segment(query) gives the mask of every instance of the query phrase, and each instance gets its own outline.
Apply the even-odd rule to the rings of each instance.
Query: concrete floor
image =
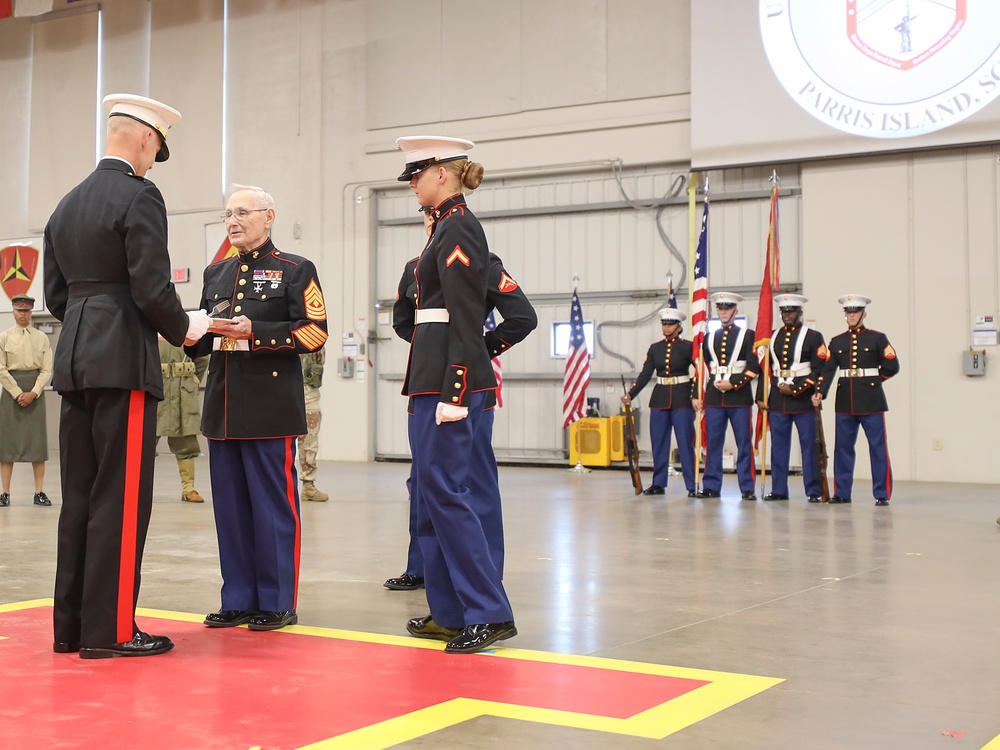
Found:
[[[665,498],[634,497],[626,472],[606,469],[579,476],[560,468],[501,468],[507,547],[505,580],[520,631],[509,647],[781,678],[782,683],[659,741],[494,717],[477,718],[401,744],[405,748],[727,748],[756,749],[1000,748],[1000,539],[998,486],[898,483],[890,508],[875,508],[866,483],[856,482],[853,506],[808,505],[800,495],[785,503],[741,502],[732,474],[727,476],[722,500],[687,499],[677,478]],[[405,620],[427,612],[423,592],[388,592],[380,583],[403,570],[407,538],[405,481],[409,464],[322,464],[317,484],[332,495],[328,504],[302,503],[303,536],[299,608],[300,624],[403,636]],[[162,454],[157,460],[155,503],[144,563],[140,607],[198,613],[217,610],[220,581],[211,505],[181,504],[174,460]],[[56,507],[32,507],[29,466],[15,466],[12,507],[0,509],[0,604],[51,597],[59,497],[57,460],[53,459],[46,488]],[[210,499],[207,458],[198,459],[198,489]]]

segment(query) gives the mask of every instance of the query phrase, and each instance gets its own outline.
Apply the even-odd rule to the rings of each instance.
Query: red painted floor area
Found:
[[[618,718],[630,717],[705,685],[704,681],[511,658],[447,655],[439,650],[285,632],[252,632],[243,628],[217,630],[184,621],[139,618],[140,628],[172,637],[176,650],[158,657],[91,660],[51,652],[51,610],[50,606],[0,613],[0,743],[5,747],[166,749],[216,747],[298,748],[460,697]]]

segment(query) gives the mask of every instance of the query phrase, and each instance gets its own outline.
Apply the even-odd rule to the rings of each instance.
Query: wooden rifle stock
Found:
[[[818,470],[822,491],[822,502],[829,502],[830,494],[827,475],[828,467],[828,454],[823,426],[821,405],[818,405],[813,408],[815,413],[816,443]]]
[[[635,430],[634,415],[630,404],[625,404],[625,423],[624,446],[629,465],[631,480],[636,495],[642,494],[643,489],[639,467],[639,450]],[[625,382],[623,374],[621,380],[624,393],[629,394]]]

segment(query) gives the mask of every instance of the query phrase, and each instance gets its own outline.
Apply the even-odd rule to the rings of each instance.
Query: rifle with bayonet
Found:
[[[814,405],[815,418],[816,440],[816,446],[818,469],[818,473],[821,485],[822,493],[822,502],[829,502],[830,494],[827,475],[828,467],[828,455],[822,418],[822,404]]]
[[[642,494],[643,489],[639,467],[639,452],[635,429],[634,415],[630,403],[626,403],[624,407],[625,416],[624,447],[628,462],[632,484],[636,495]],[[627,397],[628,393],[623,374],[621,380],[623,391]]]

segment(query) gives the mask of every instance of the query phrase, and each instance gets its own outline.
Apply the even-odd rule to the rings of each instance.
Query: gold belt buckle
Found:
[[[220,351],[235,351],[236,345],[236,339],[229,337],[223,337],[220,347]]]

